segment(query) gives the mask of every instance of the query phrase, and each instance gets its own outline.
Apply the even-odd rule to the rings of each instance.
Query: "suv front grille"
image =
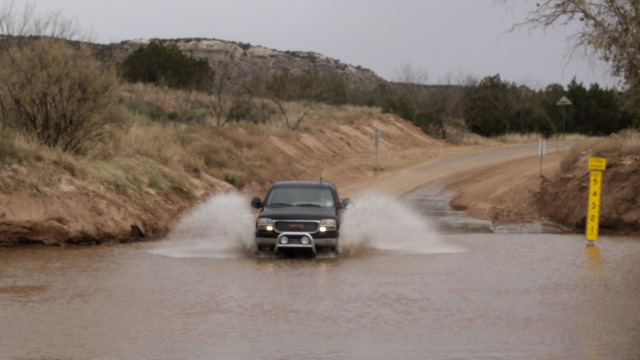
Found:
[[[277,232],[296,232],[313,233],[317,231],[318,226],[318,222],[306,221],[300,221],[284,220],[279,221],[275,221],[275,228]]]

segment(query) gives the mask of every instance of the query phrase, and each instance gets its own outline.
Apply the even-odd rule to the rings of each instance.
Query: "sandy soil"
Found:
[[[164,234],[178,221],[179,215],[184,213],[190,207],[196,204],[196,199],[190,194],[179,188],[173,187],[168,190],[146,195],[145,201],[141,201],[135,192],[123,185],[118,191],[71,191],[47,193],[21,190],[0,192],[0,246],[33,245],[51,245],[74,244],[89,245],[107,243],[123,243],[155,238]]]
[[[399,196],[406,195],[423,187],[436,184],[442,187],[444,192],[452,192],[451,205],[456,209],[465,211],[472,216],[487,218],[504,222],[532,221],[540,218],[536,201],[536,194],[540,189],[542,181],[541,175],[548,176],[555,172],[568,146],[559,143],[543,157],[541,165],[537,144],[504,146],[491,148],[481,147],[458,147],[450,146],[428,153],[426,161],[424,154],[418,153],[411,160],[416,163],[408,167],[377,171],[370,175],[356,180],[353,174],[348,174],[349,178],[356,181],[345,180],[340,172],[336,172],[336,182],[345,184],[340,189],[348,196],[354,196],[367,191],[379,191]]]

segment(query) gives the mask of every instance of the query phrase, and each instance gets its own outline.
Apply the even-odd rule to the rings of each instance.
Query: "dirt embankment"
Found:
[[[183,190],[176,187],[153,194],[147,194],[142,198],[128,187],[122,185],[118,191],[79,191],[73,190],[48,193],[21,190],[0,192],[0,246],[8,246],[41,244],[45,245],[121,243],[156,237],[165,233],[176,223],[179,216],[195,204],[197,199]]]
[[[572,227],[584,225],[587,178],[586,171],[572,173],[544,186],[540,193],[540,165],[536,144],[504,147],[454,146],[427,136],[410,123],[389,114],[359,119],[352,124],[307,128],[283,137],[259,135],[272,144],[291,165],[300,169],[300,178],[329,180],[336,183],[343,197],[354,197],[366,190],[372,189],[398,195],[404,195],[429,184],[440,183],[446,191],[453,191],[452,205],[475,216],[491,218],[498,221],[513,222],[536,220],[545,217]],[[115,190],[98,184],[91,190],[80,190],[69,185],[61,173],[51,172],[50,177],[59,185],[33,191],[21,190],[4,190],[0,192],[0,246],[35,244],[56,245],[138,241],[156,238],[170,230],[186,212],[209,195],[198,197],[175,187],[165,190],[145,189],[137,192],[124,185]],[[640,169],[640,160],[630,158],[611,162],[605,173],[601,225],[615,231],[640,232],[640,184],[637,180]],[[545,156],[542,171],[547,177],[555,172],[567,149],[561,143]],[[264,196],[265,185],[248,183],[242,191],[251,196]],[[377,128],[381,134],[377,165],[373,134]],[[222,182],[219,189],[231,188]]]
[[[602,180],[600,215],[600,234],[640,234],[640,156],[623,156],[621,157],[607,159],[607,168],[603,171]],[[589,184],[588,155],[583,154],[572,171],[552,182],[545,183],[537,199],[541,215],[566,226],[581,231],[585,229]]]

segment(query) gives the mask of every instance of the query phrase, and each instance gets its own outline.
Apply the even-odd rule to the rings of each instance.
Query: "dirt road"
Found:
[[[535,192],[539,190],[540,184],[541,161],[538,152],[538,144],[525,144],[488,149],[484,148],[464,148],[435,157],[429,160],[402,170],[379,173],[363,187],[361,182],[345,186],[345,193],[357,194],[366,189],[378,190],[400,196],[432,184],[443,185],[443,191],[455,193],[451,202],[453,207],[478,217],[487,217],[501,221],[518,221],[535,219],[537,215],[533,204]],[[547,151],[542,162],[542,175],[549,177],[555,172],[570,144],[561,142],[547,143]]]

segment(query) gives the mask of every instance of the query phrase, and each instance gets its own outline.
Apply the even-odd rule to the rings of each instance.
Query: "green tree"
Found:
[[[547,137],[555,133],[556,129],[548,115],[539,107],[534,105],[530,102],[528,102],[517,105],[510,117],[510,129],[522,133],[540,133]]]
[[[296,92],[300,98],[311,101],[326,103],[334,105],[341,105],[347,103],[347,92],[345,82],[342,78],[337,75],[324,75],[316,68],[305,71],[302,75],[296,76],[291,76],[289,80],[291,86],[298,88]]]
[[[587,117],[586,110],[586,105],[588,102],[588,95],[587,90],[582,83],[578,83],[574,77],[567,87],[567,97],[572,103],[572,105],[566,107],[566,119],[565,128],[567,133],[585,133],[584,119]]]
[[[211,79],[213,75],[213,71],[207,61],[202,59],[195,59],[184,54],[180,48],[174,43],[166,45],[154,39],[147,45],[139,48],[127,57],[121,65],[123,77],[130,82],[154,83],[160,85],[166,85],[173,88],[202,90],[206,90],[211,84]]]
[[[475,87],[469,88],[464,100],[464,108],[465,122],[467,126],[471,131],[484,136],[491,136],[504,134],[508,131],[510,107],[508,103],[509,85],[507,82],[503,82],[498,75],[486,77]]]
[[[567,132],[575,132],[592,135],[607,135],[625,128],[632,121],[633,115],[633,111],[626,111],[623,118],[623,107],[624,99],[619,93],[612,89],[603,89],[598,84],[593,84],[587,89],[580,83],[573,79],[567,89],[567,97],[571,100],[573,105],[567,108]]]
[[[621,129],[620,123],[621,121],[621,111],[620,102],[615,91],[611,89],[603,89],[597,84],[592,84],[587,93],[589,97],[585,113],[586,117],[584,120],[584,133],[594,135],[608,135]]]
[[[635,128],[640,130],[640,111],[636,108],[632,108],[626,107],[621,109],[621,118],[620,122],[621,128]]]
[[[567,106],[558,106],[557,103],[562,97],[566,95],[564,87],[556,82],[547,86],[541,94],[541,106],[543,110],[547,115],[553,124],[555,129],[561,132],[566,124],[562,125],[564,120],[565,124],[567,120]]]
[[[106,136],[109,124],[117,120],[112,111],[116,103],[117,75],[91,56],[89,48],[85,45],[74,49],[64,40],[43,37],[30,45],[5,51],[0,58],[0,97],[7,108],[5,112],[5,120],[22,129],[43,144],[76,153],[84,151],[89,144]]]

